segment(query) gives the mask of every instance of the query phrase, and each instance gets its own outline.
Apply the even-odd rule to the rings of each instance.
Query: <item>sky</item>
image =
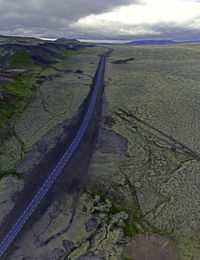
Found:
[[[129,40],[152,39],[170,39],[179,41],[184,40],[200,40],[200,0],[96,0],[5,0],[0,0],[0,35],[25,36],[31,36],[39,38],[61,38],[92,39]]]

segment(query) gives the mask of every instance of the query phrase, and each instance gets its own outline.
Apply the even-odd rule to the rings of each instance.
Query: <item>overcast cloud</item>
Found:
[[[7,35],[14,35],[59,38],[57,37],[76,38],[101,39],[141,39],[145,38],[185,40],[200,40],[200,0],[99,0],[101,1],[90,0],[0,0],[0,34]]]

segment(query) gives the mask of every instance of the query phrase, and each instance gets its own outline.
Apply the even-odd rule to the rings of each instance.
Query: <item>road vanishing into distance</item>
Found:
[[[1,258],[10,245],[20,232],[22,228],[38,206],[44,197],[50,189],[60,174],[62,170],[67,164],[69,160],[77,148],[83,137],[85,133],[91,119],[95,106],[98,94],[99,87],[102,79],[106,56],[108,56],[112,51],[110,48],[102,57],[100,61],[100,65],[98,70],[96,82],[91,99],[89,106],[82,123],[75,137],[70,145],[62,157],[53,170],[48,176],[41,187],[20,216],[9,232],[3,239],[0,243],[0,258]]]

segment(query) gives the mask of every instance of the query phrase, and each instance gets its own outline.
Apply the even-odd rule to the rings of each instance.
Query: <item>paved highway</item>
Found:
[[[60,160],[55,167],[36,194],[25,209],[22,214],[18,219],[9,232],[5,237],[0,243],[0,258],[1,258],[12,242],[17,236],[22,228],[33,213],[43,198],[47,193],[52,186],[55,181],[58,177],[62,170],[67,164],[69,160],[77,148],[83,137],[85,133],[93,113],[96,102],[99,87],[103,73],[103,69],[105,61],[105,57],[110,54],[112,50],[110,50],[102,56],[95,86],[89,106],[82,123],[74,139]]]

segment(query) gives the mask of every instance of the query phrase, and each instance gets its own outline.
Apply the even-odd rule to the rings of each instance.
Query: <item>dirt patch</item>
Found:
[[[97,142],[96,148],[100,153],[105,154],[112,154],[118,156],[123,156],[125,151],[126,142],[121,136],[113,134],[113,133],[101,128],[99,130],[99,134]]]
[[[133,58],[129,58],[125,60],[117,60],[110,62],[113,64],[124,64],[128,62],[129,61],[131,61],[135,59]]]
[[[83,74],[85,72],[81,70],[76,70],[75,73],[79,74]]]
[[[140,234],[135,236],[126,246],[123,253],[124,258],[127,258],[133,260],[178,260],[178,255],[176,251],[176,249],[173,243],[170,239],[166,238],[150,233],[146,233],[144,234]]]
[[[105,117],[104,124],[110,127],[111,127],[116,123],[112,116],[110,115]]]

